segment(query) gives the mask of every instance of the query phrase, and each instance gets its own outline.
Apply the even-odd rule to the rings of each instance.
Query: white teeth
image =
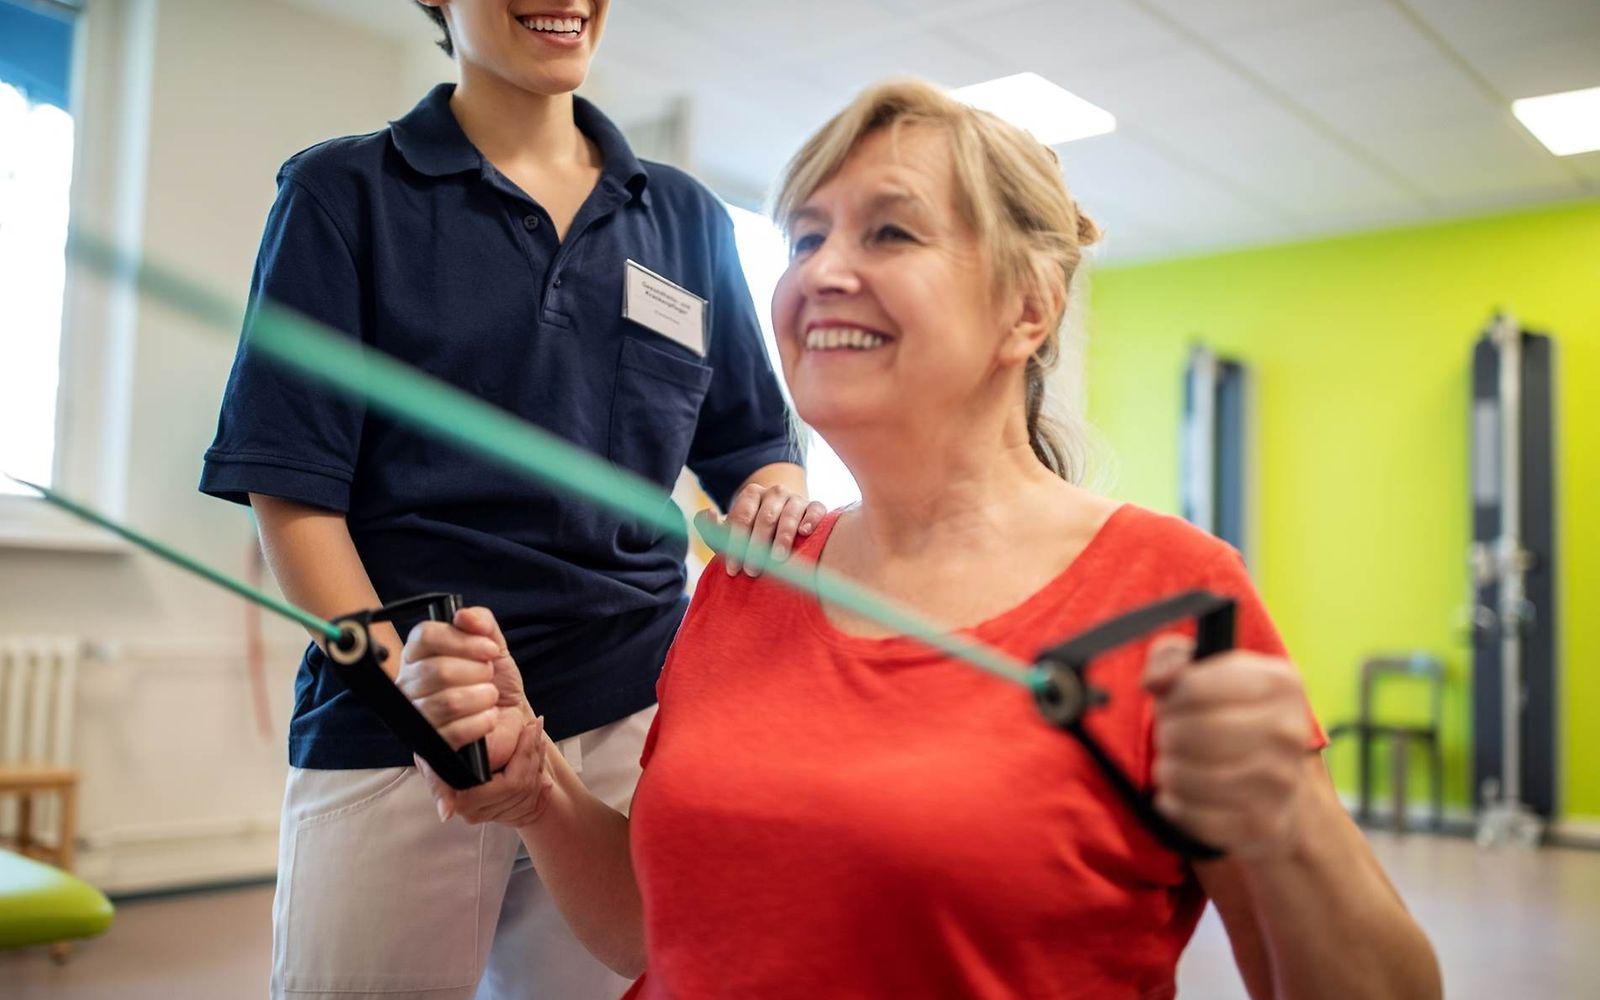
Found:
[[[879,334],[852,327],[832,327],[830,328],[813,328],[806,334],[805,347],[809,350],[826,350],[841,349],[868,350],[878,347],[886,342],[886,338]]]
[[[520,22],[531,30],[554,33],[568,33],[575,34],[581,31],[583,23],[583,19],[579,17],[569,17],[559,18],[543,16],[521,17]]]

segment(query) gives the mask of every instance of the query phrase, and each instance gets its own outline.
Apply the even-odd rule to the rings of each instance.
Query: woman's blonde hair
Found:
[[[927,81],[909,79],[884,82],[866,90],[806,141],[782,172],[771,215],[787,234],[791,219],[818,188],[829,180],[865,138],[884,129],[915,123],[939,128],[948,138],[955,170],[956,209],[978,235],[998,290],[1019,289],[1037,294],[1054,315],[1050,319],[1051,333],[1027,363],[1025,374],[1025,412],[1030,445],[1040,461],[1062,478],[1076,483],[1083,475],[1084,438],[1044,412],[1045,380],[1061,359],[1063,321],[1072,283],[1085,247],[1099,240],[1099,229],[1078,207],[1067,189],[1056,153],[1021,129],[989,113],[972,108]]]

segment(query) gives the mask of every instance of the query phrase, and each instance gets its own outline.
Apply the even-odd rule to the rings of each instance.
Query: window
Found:
[[[0,367],[0,469],[36,482],[53,484],[57,465],[56,431],[65,275],[65,252],[74,144],[74,122],[67,109],[75,13],[65,4],[0,0],[0,339],[4,339]],[[20,492],[22,487],[0,480],[0,492]]]
[[[726,205],[734,222],[736,245],[760,322],[773,369],[782,373],[771,322],[770,303],[775,286],[788,264],[788,247],[780,231],[762,215],[730,204]],[[821,437],[808,428],[802,428],[807,447],[807,485],[810,496],[833,509],[858,501],[861,495],[848,469]]]

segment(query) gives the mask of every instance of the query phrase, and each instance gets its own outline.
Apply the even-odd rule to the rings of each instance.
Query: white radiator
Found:
[[[70,765],[71,758],[77,675],[84,648],[82,640],[56,637],[0,638],[0,772],[15,764]],[[34,836],[53,845],[56,837],[57,805],[53,796],[41,796],[35,802],[32,826]],[[13,796],[0,803],[0,837],[16,833],[16,804]]]

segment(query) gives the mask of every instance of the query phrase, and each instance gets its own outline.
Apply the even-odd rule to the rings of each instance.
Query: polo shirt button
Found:
[[[560,288],[562,284],[562,280],[560,277],[556,277],[553,282],[553,287]]]
[[[539,218],[533,214],[527,214],[522,220],[525,228],[530,231],[537,229],[539,222]]]

